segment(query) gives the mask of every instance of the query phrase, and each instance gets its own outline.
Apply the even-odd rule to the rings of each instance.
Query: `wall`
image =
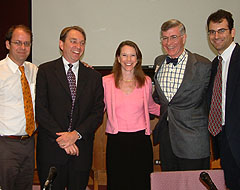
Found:
[[[33,0],[32,8],[34,41],[33,48],[33,62],[38,65],[46,61],[54,59],[59,56],[59,51],[58,47],[59,35],[62,29],[67,26],[75,25],[79,25],[83,27],[87,34],[87,41],[85,54],[83,60],[88,63],[95,66],[109,66],[113,65],[115,51],[120,42],[127,39],[135,41],[139,46],[143,54],[143,65],[152,65],[155,57],[162,53],[160,42],[160,27],[163,22],[172,18],[176,18],[183,22],[187,29],[187,42],[186,47],[193,52],[197,52],[211,59],[216,55],[210,49],[207,39],[206,22],[208,16],[213,12],[220,8],[226,9],[233,13],[235,19],[237,31],[236,41],[240,41],[239,32],[240,34],[240,13],[239,9],[240,7],[239,0],[180,0],[182,1],[174,0],[67,0]]]
[[[5,35],[9,27],[16,24],[23,24],[27,26],[31,27],[31,0],[20,0],[22,1],[16,0],[4,0],[2,1],[1,2],[1,7],[0,16],[1,20],[0,25],[0,60],[1,60],[7,56],[5,55],[9,52],[8,51],[5,46]],[[31,54],[29,58],[28,60],[31,60]]]

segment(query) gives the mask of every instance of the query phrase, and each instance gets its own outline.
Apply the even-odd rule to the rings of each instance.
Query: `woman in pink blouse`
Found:
[[[123,41],[116,50],[115,59],[112,74],[103,77],[104,94],[105,108],[107,112],[108,119],[107,121],[106,132],[108,136],[107,147],[107,172],[108,190],[150,190],[150,174],[153,170],[153,155],[152,144],[150,138],[150,124],[149,113],[156,115],[160,115],[160,106],[153,101],[152,96],[152,83],[150,77],[146,76],[141,68],[142,60],[142,55],[140,50],[134,42],[130,41]]]

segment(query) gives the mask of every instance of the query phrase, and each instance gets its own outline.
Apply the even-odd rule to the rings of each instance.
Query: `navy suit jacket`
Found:
[[[101,75],[95,70],[85,67],[80,61],[79,66],[77,88],[77,92],[72,119],[73,117],[72,127],[82,135],[82,139],[75,142],[78,147],[80,152],[80,156],[71,156],[65,153],[65,150],[61,149],[56,142],[57,137],[56,132],[67,132],[69,124],[72,100],[65,70],[62,58],[59,59],[40,65],[37,76],[36,97],[36,118],[38,125],[39,132],[37,142],[37,159],[39,163],[46,163],[50,164],[59,163],[63,164],[70,158],[72,159],[73,165],[76,169],[83,171],[87,171],[91,168],[93,147],[94,133],[102,121],[103,115],[104,104],[103,100],[104,94]]]
[[[240,47],[238,43],[235,47],[231,56],[228,73],[227,79],[226,92],[226,97],[225,118],[225,130],[228,142],[233,155],[239,167],[240,167],[240,112]],[[211,102],[211,98],[214,80],[215,76],[217,72],[218,60],[217,56],[213,61],[211,78],[210,81],[210,88],[209,99]],[[215,151],[215,158],[218,158],[219,156],[216,149],[214,149]],[[215,140],[214,137],[213,140]]]

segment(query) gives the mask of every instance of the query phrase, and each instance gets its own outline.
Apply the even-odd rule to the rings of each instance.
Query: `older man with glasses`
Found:
[[[155,86],[154,98],[156,102],[160,103],[161,107],[161,113],[159,121],[153,132],[154,144],[160,143],[160,158],[162,171],[175,171],[194,170],[209,169],[210,165],[210,151],[208,125],[208,113],[206,101],[206,93],[209,82],[211,69],[211,62],[207,59],[197,54],[192,53],[184,48],[187,36],[185,27],[180,21],[173,19],[164,23],[161,27],[161,44],[167,55],[158,56],[155,60],[154,66],[156,67],[154,76]]]

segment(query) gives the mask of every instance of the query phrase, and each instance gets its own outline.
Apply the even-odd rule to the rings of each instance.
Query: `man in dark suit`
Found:
[[[184,48],[186,40],[186,31],[184,25],[178,20],[173,19],[164,23],[161,27],[161,40],[162,46],[167,55],[158,56],[155,60],[155,77],[154,75],[155,87],[154,98],[161,106],[160,119],[153,132],[154,144],[160,143],[160,156],[161,166],[163,171],[175,171],[192,170],[209,169],[210,165],[210,158],[209,133],[207,128],[208,117],[206,92],[209,83],[211,67],[211,62],[207,59],[197,54],[194,54]]]
[[[240,46],[234,42],[235,31],[234,26],[234,21],[231,13],[224,10],[219,10],[208,17],[207,23],[209,39],[211,43],[218,53],[218,56],[213,60],[212,75],[211,73],[210,85],[209,102],[211,102],[209,121],[209,129],[212,134],[214,147],[215,158],[221,157],[221,165],[224,171],[226,186],[232,190],[240,190],[240,116],[240,75]],[[220,113],[219,117],[215,116],[215,120],[217,117],[220,121],[219,126],[214,128],[210,126],[211,109],[215,109],[215,114],[217,107],[213,102],[216,101],[217,95],[214,88],[216,84],[218,70],[221,77],[221,86],[216,89],[222,88],[220,94],[221,101]]]
[[[36,96],[36,119],[39,125],[38,127],[39,131],[37,142],[37,163],[40,182],[42,188],[48,176],[48,171],[51,166],[55,166],[57,170],[57,176],[53,184],[53,189],[60,190],[68,189],[73,190],[85,190],[88,183],[89,173],[92,163],[92,157],[94,133],[102,121],[104,105],[103,98],[104,94],[103,91],[101,75],[93,69],[85,67],[79,60],[85,49],[86,36],[84,30],[77,26],[73,26],[64,28],[60,35],[59,47],[62,53],[62,57],[44,64],[40,65],[37,77]]]

